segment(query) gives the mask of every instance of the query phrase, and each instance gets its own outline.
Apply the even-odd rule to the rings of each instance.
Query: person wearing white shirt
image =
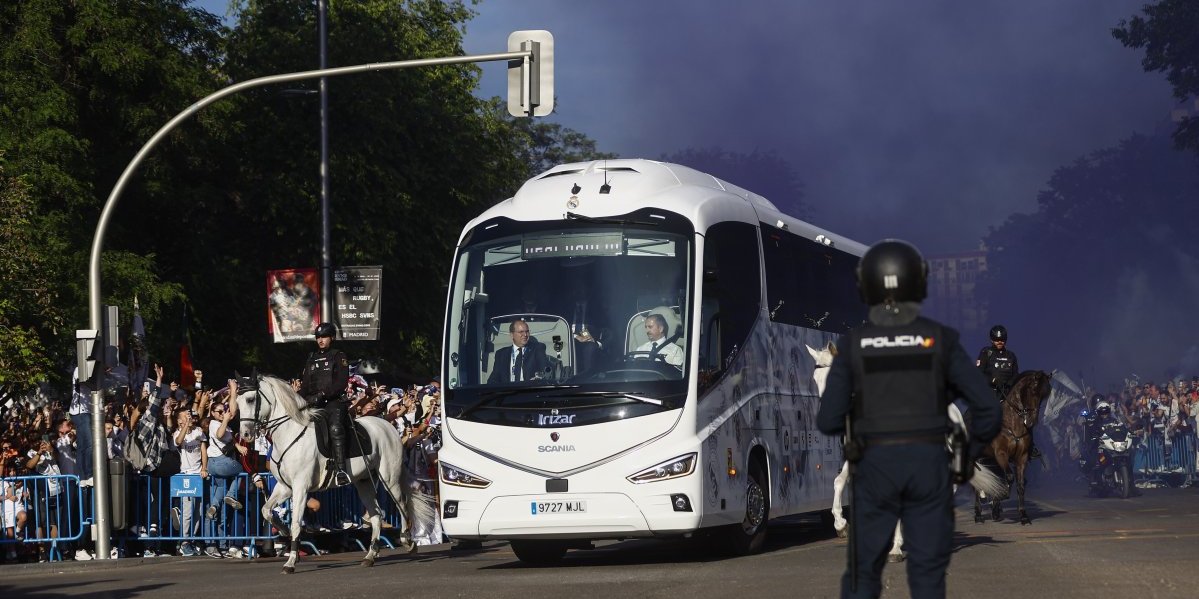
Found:
[[[645,330],[649,340],[637,348],[638,357],[648,357],[656,360],[659,356],[667,363],[681,370],[684,360],[684,351],[677,345],[668,341],[667,336],[669,332],[668,325],[664,317],[659,314],[648,314],[645,319]]]
[[[72,398],[68,411],[69,416],[76,429],[77,441],[77,474],[81,479],[80,486],[87,487],[93,485],[93,465],[92,460],[93,442],[91,404],[91,389],[78,379],[78,368],[74,369],[73,376],[73,389]]]
[[[173,440],[180,454],[180,474],[207,476],[207,436],[197,421],[199,419],[189,411],[180,412],[178,426]],[[178,511],[179,528],[183,537],[192,537],[196,532],[200,502],[198,496],[185,496],[181,498],[181,508],[171,508]],[[199,554],[199,550],[187,539],[180,544],[180,554],[184,556],[194,556]]]

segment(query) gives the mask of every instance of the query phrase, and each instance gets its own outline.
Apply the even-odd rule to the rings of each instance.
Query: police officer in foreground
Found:
[[[839,338],[816,420],[821,433],[846,435],[846,459],[850,461],[852,525],[848,568],[842,579],[842,597],[878,597],[881,592],[881,573],[898,519],[903,521],[910,593],[913,598],[941,598],[946,596],[945,576],[952,550],[953,518],[950,461],[945,447],[949,426],[947,406],[957,396],[968,404],[967,418],[972,458],[999,432],[1001,409],[977,368],[972,366],[955,330],[919,315],[922,300],[926,297],[927,266],[918,250],[904,241],[884,240],[871,247],[860,261],[857,274],[860,294],[869,307],[868,322]],[[973,470],[966,461],[965,477]]]
[[[1008,332],[1004,325],[998,324],[992,327],[989,334],[991,344],[980,350],[976,363],[996,395],[1001,401],[1011,389],[1012,385],[1020,371],[1016,354],[1007,348]],[[1043,457],[1041,453],[1032,442],[1032,436],[1030,436],[1029,456],[1034,459]]]
[[[347,402],[343,399],[349,376],[348,358],[342,351],[331,348],[336,329],[332,323],[321,323],[314,331],[318,350],[309,354],[298,391],[311,404],[323,409],[328,419],[334,472],[333,486],[345,486],[351,482],[346,470],[346,429],[348,425]]]

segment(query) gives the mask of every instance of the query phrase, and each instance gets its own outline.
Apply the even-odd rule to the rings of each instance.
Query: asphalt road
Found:
[[[846,545],[814,521],[775,522],[765,553],[743,558],[713,558],[699,542],[647,540],[608,542],[591,551],[571,551],[559,567],[539,568],[522,566],[505,543],[489,543],[475,551],[450,551],[443,546],[411,555],[388,550],[373,569],[359,566],[359,553],[343,553],[302,559],[294,575],[281,574],[282,559],[218,560],[203,557],[128,559],[111,561],[0,566],[0,597],[158,597],[211,599],[225,597],[446,597],[610,599],[617,597],[836,597]],[[1029,489],[1030,526],[1019,526],[1010,507],[1005,521],[974,524],[970,499],[963,493],[958,496],[956,548],[949,574],[950,597],[1021,599],[1050,597],[1199,598],[1199,492],[1195,489],[1148,489],[1128,500],[1085,498],[1077,487]],[[903,564],[890,564],[885,572],[886,597],[908,597]]]

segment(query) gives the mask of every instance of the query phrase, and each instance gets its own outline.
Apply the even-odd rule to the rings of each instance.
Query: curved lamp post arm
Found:
[[[315,70],[260,77],[223,88],[196,102],[169,121],[151,137],[132,159],[115,184],[102,210],[92,242],[89,264],[89,328],[100,330],[102,326],[100,287],[100,257],[107,227],[121,193],[140,164],[153,148],[170,132],[202,108],[230,95],[249,89],[272,84],[334,76],[426,66],[435,66],[466,63],[523,60],[532,54],[528,51],[387,62]]]

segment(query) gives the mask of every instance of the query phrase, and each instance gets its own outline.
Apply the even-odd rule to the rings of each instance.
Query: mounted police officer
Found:
[[[878,597],[881,593],[881,573],[898,519],[904,525],[910,593],[913,598],[946,597],[945,576],[952,550],[953,518],[951,475],[946,447],[948,403],[957,395],[965,399],[973,457],[997,434],[1001,421],[1000,407],[959,342],[958,331],[918,315],[927,289],[927,265],[918,250],[904,241],[884,240],[871,247],[860,261],[857,272],[860,295],[869,308],[868,322],[839,338],[816,420],[821,433],[846,435],[846,459],[850,461],[853,524],[850,530],[849,566],[842,578],[842,597]]]
[[[992,327],[989,334],[991,344],[981,349],[977,359],[976,364],[987,380],[998,398],[1002,401],[1010,390],[1013,383],[1020,371],[1016,354],[1006,347],[1009,336],[1005,325],[997,324]],[[1041,458],[1043,454],[1031,443],[1028,455],[1032,458]]]
[[[336,486],[345,486],[351,482],[346,470],[346,429],[348,425],[347,402],[343,399],[349,376],[348,358],[342,351],[331,348],[336,329],[332,323],[322,323],[316,327],[314,334],[318,348],[316,352],[310,353],[303,371],[299,392],[311,404],[323,409],[328,420],[334,473],[332,482]]]

